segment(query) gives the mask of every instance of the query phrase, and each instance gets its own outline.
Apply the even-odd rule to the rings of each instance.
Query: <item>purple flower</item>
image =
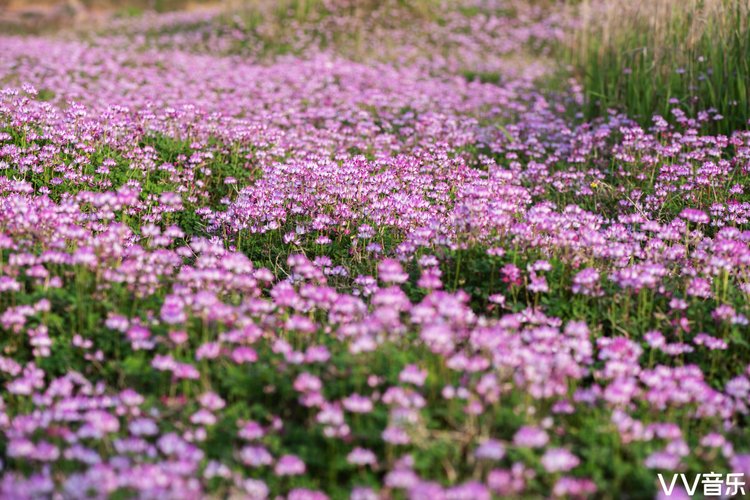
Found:
[[[242,483],[244,491],[250,499],[255,500],[264,500],[268,497],[269,493],[269,489],[263,481],[254,479],[245,479]]]
[[[553,448],[547,450],[541,458],[542,465],[546,471],[551,473],[562,472],[566,472],[576,467],[581,462],[578,458],[567,450],[562,448]]]
[[[408,365],[399,373],[399,381],[405,383],[409,383],[413,384],[417,386],[422,386],[427,378],[427,371],[422,369],[415,365]]]
[[[680,212],[679,216],[687,221],[696,223],[701,224],[707,224],[710,220],[709,216],[704,212],[700,210],[691,208],[686,208]]]
[[[279,458],[274,468],[275,474],[279,476],[294,475],[300,475],[305,473],[306,468],[304,462],[294,455],[284,455]]]
[[[536,448],[542,448],[548,443],[549,437],[545,431],[537,427],[523,426],[515,433],[513,440],[514,445],[519,447]]]
[[[273,461],[273,459],[269,452],[264,447],[258,446],[248,446],[241,449],[239,455],[243,463],[254,468],[270,465]]]
[[[474,453],[477,458],[482,459],[493,460],[500,461],[505,455],[505,447],[498,441],[491,439],[486,439],[476,449]]]
[[[581,271],[580,271],[574,276],[572,289],[573,293],[594,296],[600,296],[602,293],[599,286],[600,274],[595,268],[587,268]]]
[[[362,448],[358,447],[353,450],[347,455],[347,461],[352,464],[357,465],[374,465],[378,462],[375,455],[372,451]]]
[[[351,412],[356,413],[370,413],[373,409],[373,405],[371,399],[367,397],[356,394],[353,394],[341,400],[344,408]]]
[[[400,284],[405,282],[408,280],[408,276],[403,270],[401,265],[397,260],[391,259],[385,259],[378,264],[378,277],[383,283],[390,284]]]

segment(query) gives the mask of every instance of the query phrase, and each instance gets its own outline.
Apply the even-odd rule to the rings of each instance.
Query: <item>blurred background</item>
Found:
[[[253,0],[0,0],[0,34],[64,34],[87,40],[115,36],[127,38],[126,46],[179,47],[183,50],[270,60],[279,55],[328,51],[352,60],[377,60],[405,65],[426,59],[472,79],[494,82],[524,74],[544,79],[541,88],[567,87],[572,76],[583,88],[582,111],[586,118],[607,116],[612,109],[621,110],[645,126],[651,126],[654,113],[671,120],[676,105],[693,117],[710,110],[718,116],[705,122],[705,128],[726,134],[748,126],[750,103],[750,0]]]
[[[80,26],[84,23],[99,23],[113,17],[127,17],[136,16],[148,12],[167,12],[179,10],[192,10],[240,3],[236,0],[42,0],[0,0],[0,31],[7,33],[36,33]]]

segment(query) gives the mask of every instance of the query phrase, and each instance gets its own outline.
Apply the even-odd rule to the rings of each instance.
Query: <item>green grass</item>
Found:
[[[583,24],[573,35],[567,52],[586,92],[586,112],[589,117],[604,115],[610,107],[619,109],[648,126],[654,113],[669,119],[675,101],[692,116],[713,107],[724,119],[705,124],[705,129],[723,133],[746,128],[750,113],[750,26],[748,20],[748,3],[744,0],[657,0],[653,2],[641,2],[632,8],[611,1],[602,14],[590,1],[580,6]]]

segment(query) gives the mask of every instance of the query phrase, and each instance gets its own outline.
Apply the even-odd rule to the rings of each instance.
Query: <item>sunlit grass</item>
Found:
[[[585,88],[587,100],[586,111],[589,116],[604,114],[608,108],[620,108],[647,125],[655,112],[669,118],[670,111],[676,104],[694,114],[713,108],[723,117],[707,128],[725,132],[746,127],[750,112],[749,84],[750,78],[750,28],[748,2],[741,0],[666,0],[626,2],[612,1],[600,3],[587,0],[580,5],[580,27],[572,35],[569,48],[571,60]]]

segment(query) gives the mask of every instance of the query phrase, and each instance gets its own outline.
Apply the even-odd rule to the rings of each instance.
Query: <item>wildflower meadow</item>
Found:
[[[750,34],[745,0],[631,2],[527,0],[238,0],[173,6],[167,1],[110,9],[82,25],[0,33],[0,498],[474,500],[497,498],[739,498],[750,494]]]

